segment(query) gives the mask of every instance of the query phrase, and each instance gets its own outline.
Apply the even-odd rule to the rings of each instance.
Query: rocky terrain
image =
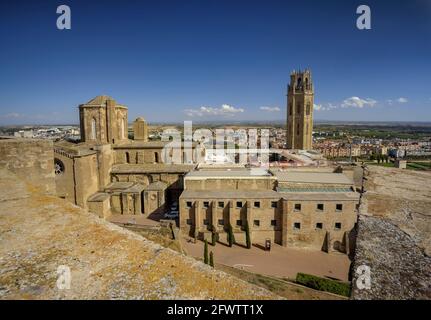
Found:
[[[361,216],[359,223],[359,231],[357,241],[357,245],[356,256],[353,269],[356,270],[360,265],[365,265],[369,267],[371,272],[370,277],[371,288],[359,290],[354,280],[353,287],[353,299],[431,299],[431,257],[426,256],[409,235],[400,229],[389,220],[378,217]]]
[[[368,215],[377,216],[389,219],[403,231],[410,235],[413,241],[429,256],[431,256],[431,172],[422,171],[404,170],[374,166],[368,166],[370,171],[365,185],[367,192],[365,198]]]
[[[202,263],[154,243],[132,232],[100,219],[94,215],[61,199],[41,193],[37,185],[25,183],[8,170],[0,168],[0,298],[5,299],[273,299],[279,297],[264,289],[253,285],[222,272],[217,271]],[[70,289],[61,289],[56,285],[59,278],[57,268],[63,265],[69,267],[71,271]]]
[[[353,299],[431,299],[431,245],[430,241],[431,231],[431,173],[370,166],[365,186],[367,191],[365,195],[358,224],[358,235],[353,272],[359,265],[368,265],[371,270],[371,288],[359,290],[355,283],[357,278],[353,278]]]

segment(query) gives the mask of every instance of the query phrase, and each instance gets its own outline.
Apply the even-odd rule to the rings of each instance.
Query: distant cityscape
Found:
[[[360,122],[341,123],[328,121],[314,123],[313,138],[313,149],[320,152],[326,158],[332,160],[350,160],[365,159],[377,161],[378,156],[389,157],[392,161],[397,158],[416,159],[426,159],[431,157],[431,124],[425,123],[381,123],[377,124]],[[12,136],[20,138],[27,138],[48,139],[57,142],[63,140],[78,143],[81,138],[79,125],[28,125],[26,126],[14,126],[0,127],[0,136]],[[270,129],[270,148],[286,148],[286,131],[281,121],[277,123],[263,122],[222,125],[235,130],[260,127]],[[182,131],[182,126],[176,123],[168,124],[156,124],[149,126],[149,140],[160,140],[164,129],[174,127]],[[206,126],[215,129],[222,124],[217,122],[211,123],[205,122]],[[129,137],[133,138],[132,125],[129,125]],[[200,128],[204,123],[198,123],[195,127]],[[283,159],[276,159],[282,162]]]

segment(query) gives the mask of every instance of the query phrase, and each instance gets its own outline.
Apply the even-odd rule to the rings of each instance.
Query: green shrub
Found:
[[[298,273],[296,278],[296,282],[303,285],[317,290],[330,292],[336,294],[345,296],[350,298],[350,284],[341,282],[335,280],[323,278],[312,275],[302,273]]]

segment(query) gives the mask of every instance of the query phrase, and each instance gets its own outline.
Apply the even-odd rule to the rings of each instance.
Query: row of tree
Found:
[[[209,241],[205,240],[204,251],[204,263],[209,265],[214,268],[214,255],[212,251],[211,251],[208,256],[208,242]]]
[[[377,160],[378,163],[382,162],[382,163],[384,162],[389,163],[389,157],[388,155],[376,154],[371,154],[370,156],[370,160],[372,161]]]
[[[228,246],[231,247],[236,243],[234,234],[232,226],[229,224],[227,231],[227,236]],[[214,247],[219,240],[219,235],[214,226],[210,226],[211,234],[211,245]],[[247,220],[245,224],[245,225],[246,247],[250,249],[252,245],[251,241],[250,228]]]

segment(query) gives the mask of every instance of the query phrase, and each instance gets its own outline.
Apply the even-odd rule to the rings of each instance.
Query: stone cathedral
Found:
[[[310,70],[306,69],[305,71],[293,71],[290,76],[290,84],[288,85],[287,102],[287,148],[290,149],[312,150],[312,144],[313,118],[314,90]]]
[[[205,158],[207,148],[200,142],[193,142],[191,158],[186,151],[184,143],[149,140],[147,120],[139,116],[133,123],[133,139],[129,138],[128,108],[108,96],[98,96],[79,106],[81,137],[81,142],[58,141],[54,145],[54,159],[56,194],[108,220],[117,219],[120,214],[128,219],[138,217],[159,221],[175,203],[180,211],[177,221],[182,236],[203,240],[211,240],[213,232],[218,234],[220,241],[227,243],[228,229],[232,231],[238,243],[246,244],[245,229],[248,225],[251,242],[263,245],[267,239],[282,246],[349,253],[352,248],[352,237],[357,215],[358,194],[351,178],[344,174],[325,171],[288,171],[276,169],[254,168],[234,163],[213,163]],[[292,73],[288,96],[288,147],[294,149],[312,149],[312,120],[313,90],[310,71]],[[181,156],[181,163],[171,163],[170,158],[177,150]]]

